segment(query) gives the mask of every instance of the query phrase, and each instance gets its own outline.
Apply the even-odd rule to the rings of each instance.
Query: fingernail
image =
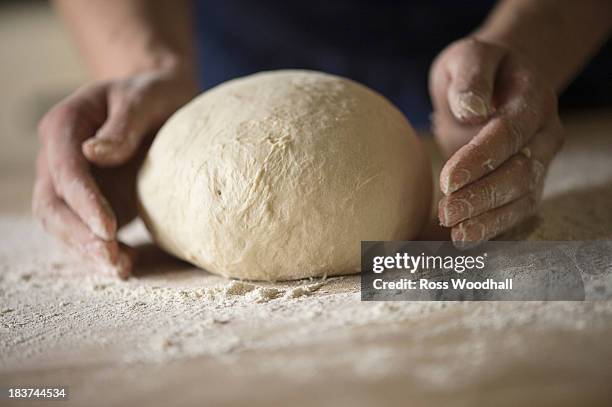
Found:
[[[120,251],[118,258],[117,264],[115,266],[115,274],[122,279],[126,279],[130,277],[131,271],[131,261],[128,254]]]
[[[470,91],[457,93],[456,99],[451,105],[452,113],[459,119],[464,119],[472,117],[476,117],[481,118],[486,117],[490,114],[492,110],[486,101],[481,96]]]
[[[451,193],[459,189],[470,182],[471,178],[471,173],[466,169],[455,169],[446,180],[445,191],[442,191],[446,194]]]
[[[89,140],[84,143],[84,147],[96,156],[96,157],[105,156],[109,154],[113,151],[114,147],[113,143],[108,141],[95,138]]]
[[[444,219],[443,226],[451,226],[469,216],[470,208],[469,204],[463,200],[455,199],[445,205],[444,210]]]
[[[451,238],[453,242],[463,242],[465,238],[464,228],[462,224],[455,227],[453,228],[451,232]]]
[[[478,242],[470,239],[468,237],[465,225],[465,222],[452,230],[451,235],[454,247],[460,250],[465,250],[469,249],[478,245]]]
[[[94,144],[93,151],[96,156],[105,156],[111,153],[113,149],[113,147],[112,143],[105,141],[97,140]]]
[[[480,222],[468,220],[462,223],[455,228],[451,234],[455,247],[465,250],[475,247],[487,240],[485,225]]]
[[[122,252],[119,252],[114,262],[108,260],[98,264],[103,273],[109,276],[118,277],[125,280],[130,276],[131,272],[131,262],[128,255]]]

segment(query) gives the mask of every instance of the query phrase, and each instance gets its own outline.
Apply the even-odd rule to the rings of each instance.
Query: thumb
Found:
[[[125,163],[134,156],[144,138],[152,126],[148,117],[144,112],[135,112],[132,107],[123,107],[111,113],[101,128],[96,132],[95,136],[85,141],[82,145],[82,150],[87,159],[93,163],[102,166],[117,166]]]
[[[494,83],[499,64],[504,54],[503,48],[483,43],[475,39],[469,39],[459,43],[454,51],[454,57],[450,59],[448,66],[450,81],[447,91],[448,104],[455,119],[462,123],[471,124],[481,123],[494,113],[493,99]]]

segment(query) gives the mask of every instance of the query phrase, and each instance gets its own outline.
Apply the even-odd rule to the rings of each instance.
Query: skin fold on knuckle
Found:
[[[462,187],[475,181],[497,168],[503,161],[499,159],[498,155],[495,151],[495,147],[489,141],[479,142],[471,142],[466,145],[457,153],[458,157],[449,167],[441,180],[444,184],[440,184],[446,189],[442,192],[449,193],[454,192]]]
[[[481,135],[478,140],[473,142],[477,145],[469,152],[469,156],[465,161],[472,169],[472,173],[479,177],[494,170],[499,167],[511,157],[520,151],[525,142],[525,136],[522,127],[505,117],[500,117],[491,122],[482,130]]]
[[[478,179],[500,165],[500,161],[495,152],[495,149],[490,142],[485,140],[484,142],[472,140],[464,146],[456,153],[457,157],[453,162],[449,162],[443,177],[441,179],[443,190],[447,194],[453,192],[466,185]]]
[[[523,136],[521,127],[513,121],[505,117],[499,119],[498,125],[496,129],[499,138],[503,140],[502,144],[503,148],[498,152],[496,162],[499,164],[503,159],[505,157],[511,156],[517,153],[523,145],[524,136]]]
[[[517,154],[506,163],[500,167],[500,183],[503,179],[505,193],[503,197],[498,201],[496,206],[500,206],[505,204],[524,195],[533,190],[535,186],[539,183],[539,178],[537,170],[533,169],[537,167],[537,161],[522,154]]]
[[[478,151],[473,151],[476,149],[474,145],[469,143],[460,148],[460,149],[451,156],[442,169],[440,176],[440,187],[443,193],[447,195],[454,192],[463,186],[471,182],[473,178],[470,169],[468,168],[473,161],[475,155],[478,155]]]
[[[479,185],[477,196],[478,196],[479,206],[482,209],[491,209],[496,207],[500,205],[500,201],[503,202],[503,199],[500,199],[500,195],[499,190],[501,186],[496,184],[496,183],[486,180]]]

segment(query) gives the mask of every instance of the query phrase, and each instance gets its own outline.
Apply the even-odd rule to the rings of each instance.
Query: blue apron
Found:
[[[462,1],[450,0],[426,1],[362,0],[195,0],[197,44],[199,69],[202,88],[207,89],[227,80],[264,70],[294,68],[319,70],[351,78],[374,88],[395,103],[416,127],[428,127],[431,108],[427,86],[429,68],[436,55],[451,42],[468,34],[482,22],[494,4],[493,0]],[[598,94],[610,102],[612,80],[604,90],[600,80],[593,90],[578,86],[578,96],[583,95],[583,99],[593,102]],[[610,74],[610,60],[608,51],[607,64],[595,64],[601,79]]]

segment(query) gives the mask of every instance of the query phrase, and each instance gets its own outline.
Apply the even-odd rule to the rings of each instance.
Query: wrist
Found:
[[[167,92],[164,98],[169,102],[175,100],[180,102],[189,100],[197,94],[199,89],[197,80],[196,65],[192,58],[178,53],[165,50],[158,51],[149,53],[146,58],[141,59],[139,64],[132,66],[124,74],[125,78],[142,77],[148,78],[161,85],[158,89]]]
[[[573,1],[553,1],[509,0],[500,2],[481,26],[474,32],[474,36],[483,41],[505,46],[525,60],[558,92],[562,91],[589,58],[607,39],[612,28],[610,17],[610,2],[597,0],[577,2]]]
[[[171,49],[166,47],[146,46],[134,46],[123,49],[118,49],[115,54],[108,58],[94,61],[93,71],[96,79],[105,80],[127,79],[128,78],[145,74],[151,74],[160,75],[165,78],[183,82],[193,82],[195,87],[196,75],[195,58],[189,53]],[[96,67],[96,62],[99,62]]]

